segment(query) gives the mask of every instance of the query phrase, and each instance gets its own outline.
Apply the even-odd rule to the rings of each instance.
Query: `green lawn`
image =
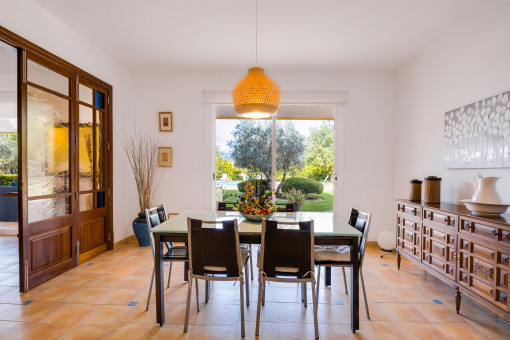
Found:
[[[326,212],[333,211],[333,197],[332,193],[324,193],[317,195],[314,195],[323,199],[322,200],[306,201],[301,207],[301,211],[309,211]],[[239,200],[237,195],[242,194],[236,190],[224,190],[224,194],[228,193],[232,195],[225,200],[227,202],[238,202]],[[287,203],[287,201],[279,199],[276,203]]]

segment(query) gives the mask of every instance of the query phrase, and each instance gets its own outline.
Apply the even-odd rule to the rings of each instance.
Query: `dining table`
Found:
[[[187,221],[188,217],[201,220],[216,221],[237,219],[238,223],[240,243],[261,244],[261,222],[256,222],[246,219],[237,211],[191,210],[186,210],[151,229],[154,238],[155,254],[154,258],[156,299],[156,320],[162,327],[165,322],[164,289],[163,242],[188,242],[188,230]],[[331,212],[276,212],[268,220],[285,221],[303,221],[314,220],[314,244],[319,245],[350,245],[350,259],[357,259],[359,241],[362,235],[359,231]],[[359,261],[351,261],[350,272],[350,289],[351,328],[353,332],[359,329]],[[330,282],[331,268],[326,267],[326,286]]]

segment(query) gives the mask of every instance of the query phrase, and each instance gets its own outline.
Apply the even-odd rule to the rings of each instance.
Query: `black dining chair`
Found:
[[[260,262],[258,263],[259,271],[259,285],[256,324],[256,336],[259,336],[260,316],[260,312],[265,294],[265,283],[270,281],[293,283],[300,283],[302,287],[302,295],[306,289],[306,284],[311,283],[312,289],[313,309],[315,333],[315,338],[318,339],[317,299],[315,289],[314,260],[314,221],[288,222],[277,221],[262,219],[261,244],[261,251]],[[304,301],[306,307],[306,298]]]
[[[346,245],[342,246],[315,246],[314,252],[315,254],[315,264],[318,268],[317,281],[317,297],[319,292],[321,266],[334,267],[341,267],[343,275],[346,295],[348,293],[348,289],[345,271],[345,267],[350,267],[352,260],[350,254],[350,247]],[[349,224],[362,233],[359,245],[359,253],[358,257],[359,265],[359,272],[365,304],[367,318],[370,319],[369,311],[364,282],[362,272],[362,268],[371,218],[372,213],[367,213],[351,208],[349,219]]]
[[[189,256],[188,288],[184,332],[187,332],[188,326],[193,278],[198,285],[197,280],[205,280],[206,284],[206,303],[207,299],[208,286],[210,281],[240,281],[240,299],[241,329],[242,337],[245,337],[244,312],[244,293],[243,288],[246,287],[246,299],[249,300],[249,284],[245,284],[244,277],[249,275],[249,271],[245,270],[242,274],[249,256],[249,252],[240,248],[237,219],[232,220],[214,221],[206,221],[194,219],[188,217],[188,242],[190,257]],[[197,309],[199,312],[198,295],[197,290]]]
[[[154,238],[151,229],[156,226],[167,220],[167,213],[164,204],[145,210],[146,218],[150,239],[153,257],[155,256],[155,251]],[[188,260],[188,248],[185,246],[174,246],[172,242],[164,242],[167,249],[162,258],[164,262],[169,262],[169,271],[167,289],[170,285],[171,276],[172,270],[172,265],[174,261],[187,262]],[[153,287],[154,286],[155,270],[153,269],[148,297],[147,300],[146,311],[148,311]],[[197,287],[197,296],[198,294],[198,285]]]

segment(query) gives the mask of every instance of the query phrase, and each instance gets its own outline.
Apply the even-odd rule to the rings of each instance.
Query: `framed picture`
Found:
[[[159,131],[164,132],[172,132],[173,130],[173,116],[172,112],[159,112]]]
[[[172,167],[172,156],[173,154],[172,147],[158,147],[158,166],[161,167]]]

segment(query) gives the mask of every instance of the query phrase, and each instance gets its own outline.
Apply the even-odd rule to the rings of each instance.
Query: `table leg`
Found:
[[[353,333],[359,329],[359,261],[357,261],[358,257],[358,246],[359,242],[358,237],[353,237],[353,243],[351,247],[351,259],[356,259],[351,261],[351,268],[350,272],[351,276],[351,326]]]
[[[162,258],[163,254],[163,250],[162,245],[161,238],[159,233],[154,233],[155,247],[155,278],[156,300],[156,307],[157,321],[162,327],[165,321],[164,296],[163,288],[164,286],[164,270]]]
[[[331,286],[331,267],[327,266],[325,268],[325,286]]]

